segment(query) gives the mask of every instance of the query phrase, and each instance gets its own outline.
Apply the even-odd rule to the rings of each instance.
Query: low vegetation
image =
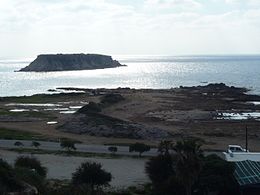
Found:
[[[119,149],[115,146],[111,146],[107,148],[109,149],[108,150],[114,155],[118,150]]]
[[[217,194],[232,195],[239,194],[237,190],[238,189],[233,175],[234,167],[232,163],[226,161],[215,155],[204,156],[201,148],[201,144],[194,140],[183,140],[170,147],[176,152],[173,154],[167,152],[162,153],[156,157],[152,157],[146,164],[145,170],[152,183],[151,190],[152,194],[161,195],[175,195],[209,194]],[[168,144],[164,146],[168,148]],[[164,144],[161,144],[162,147]]]
[[[0,139],[17,140],[45,140],[47,139],[42,136],[42,135],[35,133],[25,131],[17,130],[8,129],[4,128],[0,128]]]
[[[6,192],[17,191],[15,190],[20,190],[22,187],[21,183],[17,180],[15,176],[15,172],[13,168],[6,162],[4,160],[0,159],[0,194],[5,194]]]
[[[76,149],[75,144],[76,142],[66,139],[62,139],[60,143],[61,148],[62,148],[68,151],[69,152],[72,150],[76,150],[77,148]]]
[[[21,142],[19,140],[18,142],[17,140],[14,144],[14,146],[21,147],[25,145]]]
[[[121,190],[109,190],[103,187],[109,186],[112,176],[110,173],[103,169],[101,164],[88,161],[81,164],[72,175],[72,181],[52,181],[46,179],[47,171],[36,158],[21,156],[16,159],[13,167],[4,161],[0,159],[0,193],[4,194],[13,191],[18,191],[25,190],[26,186],[37,191],[41,194],[56,195],[74,195],[78,194],[101,195],[188,195],[196,195],[200,194],[207,195],[213,194],[220,195],[234,195],[239,194],[237,184],[233,175],[234,171],[234,165],[226,161],[215,155],[204,156],[203,152],[201,149],[201,144],[198,140],[188,139],[179,141],[175,144],[169,141],[162,141],[159,145],[159,155],[151,158],[147,162],[145,166],[145,171],[152,182],[141,186],[128,188]],[[143,151],[145,147],[147,152],[148,145],[139,143],[131,145],[136,150]],[[114,148],[109,150],[114,151]]]
[[[105,171],[100,164],[93,162],[86,162],[81,164],[72,175],[72,180],[67,182],[58,183],[46,180],[47,169],[41,165],[40,160],[39,162],[36,158],[23,156],[16,159],[14,167],[10,166],[8,163],[1,159],[0,160],[0,194],[6,194],[15,193],[23,194],[25,193],[29,195],[31,194],[66,195],[82,194],[96,195],[100,195],[105,194],[101,187],[104,186],[109,186],[112,176],[109,172]]]
[[[139,157],[141,157],[141,155],[145,152],[150,151],[150,146],[147,145],[142,143],[136,143],[129,146],[129,152],[137,152],[139,153]]]
[[[32,146],[38,149],[41,144],[39,142],[33,141],[32,142],[31,146]]]
[[[103,168],[102,170],[102,165],[98,163],[92,162],[84,162],[77,168],[76,172],[73,173],[72,178],[72,183],[76,186],[89,186],[91,190],[91,192],[95,192],[97,190],[102,186],[108,186],[110,181],[111,181],[112,177],[111,173],[106,172]]]
[[[33,158],[27,157],[21,157],[23,158],[18,158],[15,163],[15,167],[11,167],[8,163],[0,159],[0,194],[8,194],[18,192],[22,193],[23,192],[27,192],[27,194],[44,194],[45,190],[44,185],[45,185],[45,181],[46,171],[44,173],[39,170],[45,170],[45,167],[42,166],[40,162]]]
[[[57,94],[37,94],[30,96],[12,97],[1,97],[0,101],[5,102],[22,103],[52,103],[58,100],[59,101],[66,101],[71,98],[74,97],[80,97],[84,98],[86,95],[81,93],[61,93]]]
[[[56,119],[56,117],[50,113],[48,113],[37,111],[39,112],[34,111],[18,112],[12,112],[6,109],[0,108],[0,116],[11,117],[21,117],[34,118],[47,119],[51,120]],[[10,120],[9,118],[8,120]]]
[[[21,146],[16,148],[8,149],[10,151],[17,152],[21,154],[32,154],[30,155],[39,154],[50,154],[64,156],[79,157],[99,157],[109,159],[113,159],[126,158],[124,157],[131,158],[141,158],[139,157],[134,155],[130,155],[124,154],[126,155],[117,154],[116,156],[116,153],[112,155],[108,153],[99,153],[83,152],[71,150],[70,151],[64,150],[66,151],[61,150],[57,151],[53,150],[46,150],[34,148],[26,148]],[[143,157],[142,155],[142,158],[149,158],[147,157]]]
[[[31,170],[34,170],[36,173],[45,178],[47,174],[47,169],[41,165],[41,162],[37,159],[33,157],[21,156],[19,157],[15,160],[15,164],[14,164],[16,168],[18,167],[27,168]]]

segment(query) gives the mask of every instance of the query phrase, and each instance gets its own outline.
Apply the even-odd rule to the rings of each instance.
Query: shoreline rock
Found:
[[[84,134],[92,136],[103,137],[126,138],[130,139],[153,140],[167,139],[173,136],[166,131],[155,127],[152,128],[144,126],[144,125],[122,120],[98,113],[90,113],[80,114],[76,113],[69,121],[58,127],[58,130],[71,133],[78,134]]]

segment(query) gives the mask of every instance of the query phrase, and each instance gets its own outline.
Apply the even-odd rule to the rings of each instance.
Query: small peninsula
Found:
[[[20,71],[27,72],[39,72],[60,71],[81,70],[89,70],[98,69],[113,68],[123,66],[118,61],[114,60],[113,60],[111,56],[96,54],[43,54],[45,55],[40,55],[32,62],[27,66],[26,67],[21,69]]]

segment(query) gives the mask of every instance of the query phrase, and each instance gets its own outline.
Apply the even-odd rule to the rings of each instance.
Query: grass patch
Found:
[[[6,109],[0,108],[0,115],[9,115],[13,113],[10,112]]]
[[[22,103],[52,103],[58,101],[64,101],[68,99],[68,98],[79,97],[81,96],[84,97],[87,95],[80,93],[60,93],[58,94],[38,94],[30,96],[11,97],[2,97],[1,100],[5,102]]]
[[[28,117],[39,118],[43,118],[51,120],[55,119],[58,117],[51,115],[53,114],[41,112],[30,111],[28,112],[23,112],[22,111],[21,116]]]
[[[12,151],[20,153],[40,154],[49,154],[65,156],[85,157],[100,157],[110,159],[118,159],[124,157],[123,155],[114,155],[102,153],[92,153],[86,152],[68,151],[64,151],[60,150],[58,151],[46,150],[38,149],[20,148],[13,148],[7,150]]]
[[[106,143],[103,145],[108,146],[123,146],[128,147],[133,144],[139,141],[133,141],[133,143]],[[157,149],[158,146],[156,145],[149,145],[151,144],[147,145],[152,149]]]
[[[108,146],[126,146],[127,147],[131,145],[131,143],[107,143],[103,145]]]
[[[17,117],[25,117],[38,118],[42,118],[52,120],[58,118],[53,115],[49,113],[39,112],[33,111],[17,112],[10,112],[10,111],[6,109],[0,108],[0,116],[4,116]]]
[[[84,157],[88,158],[89,157],[97,157],[109,159],[118,159],[125,158],[144,159],[148,159],[151,157],[141,156],[143,157],[128,155],[121,155],[115,154],[115,155],[108,153],[94,153],[86,152],[70,151],[66,151],[60,150],[56,151],[50,150],[37,149],[33,149],[20,147],[19,148],[15,148],[7,149],[7,150],[20,153],[39,154],[48,154],[64,156]]]
[[[211,137],[231,137],[234,135],[232,133],[224,132],[204,132],[203,135]]]
[[[16,130],[8,129],[4,128],[0,128],[0,139],[13,140],[17,140],[40,141],[46,141],[55,142],[59,142],[60,139],[68,140],[78,144],[83,143],[80,141],[68,138],[49,138],[41,134],[26,131]]]
[[[14,130],[2,128],[0,128],[0,139],[17,140],[18,140],[48,140],[41,135],[36,133],[35,133],[23,131],[18,130]]]

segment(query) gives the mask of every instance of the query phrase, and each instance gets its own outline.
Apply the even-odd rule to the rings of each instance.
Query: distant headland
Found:
[[[31,72],[40,72],[59,71],[80,70],[89,70],[98,69],[113,68],[117,67],[124,66],[117,61],[113,60],[111,56],[96,54],[44,54],[46,55],[41,55],[37,56],[37,58],[27,66],[18,71]]]

